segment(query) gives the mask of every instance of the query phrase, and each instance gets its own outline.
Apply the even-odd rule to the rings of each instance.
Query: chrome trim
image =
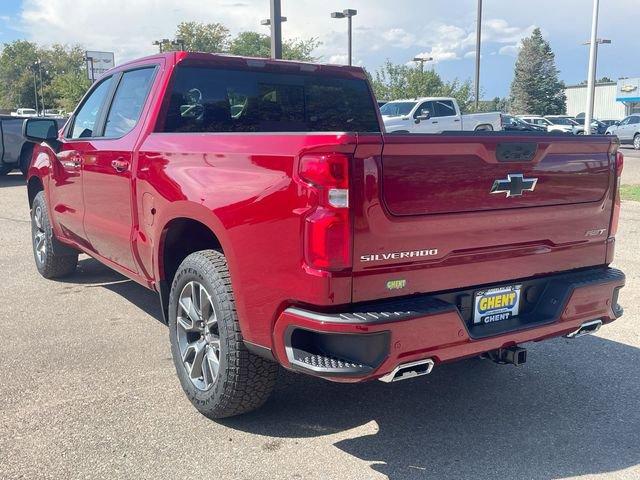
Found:
[[[533,192],[537,184],[538,178],[525,178],[523,174],[508,174],[506,179],[499,179],[495,180],[493,185],[490,191],[491,194],[505,193],[507,198],[512,197],[522,196],[524,192]],[[509,183],[510,188],[513,180],[514,179],[519,179],[520,183],[523,187],[519,193],[512,193],[511,188],[507,189],[501,188],[501,186],[507,183]],[[531,186],[526,189],[524,184],[531,183]]]
[[[587,335],[592,334],[598,331],[601,327],[603,323],[601,319],[582,323],[578,329],[564,336],[566,338],[572,339]],[[596,327],[592,329],[592,327]]]
[[[424,359],[426,360],[421,360],[398,365],[392,372],[379,378],[380,381],[387,383],[409,379],[430,374],[433,369],[435,364],[432,359]],[[423,366],[426,365],[427,367],[426,371],[419,373],[412,369],[419,366]],[[403,370],[408,370],[407,372],[397,377],[398,373]]]

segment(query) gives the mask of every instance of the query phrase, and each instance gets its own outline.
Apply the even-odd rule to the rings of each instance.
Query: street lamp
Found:
[[[45,107],[43,83],[41,65],[41,61],[39,59],[34,63],[34,67],[37,67],[39,76],[40,84],[41,104],[43,113],[44,115]]]
[[[164,44],[171,44],[170,40],[165,38],[166,39],[158,40],[154,41],[152,44],[159,47],[159,53],[163,53],[163,48]]]
[[[331,18],[339,19],[347,18],[348,22],[348,65],[351,66],[352,64],[352,17],[357,15],[357,10],[351,9],[346,9],[341,12],[331,12]]]
[[[433,57],[423,57],[417,56],[412,59],[413,63],[414,62],[420,63],[420,69],[421,73],[424,72],[424,63],[431,61],[435,60],[434,59]]]
[[[595,95],[595,86],[597,66],[597,57],[598,45],[601,43],[611,44],[611,40],[598,39],[597,35],[599,10],[599,0],[594,0],[593,6],[592,23],[591,37],[589,42],[590,48],[588,78],[587,105],[586,106],[584,134],[591,135],[591,125],[593,118],[593,114]]]
[[[479,107],[480,85],[480,81],[481,39],[482,13],[482,0],[478,0],[477,11],[476,39],[475,78],[475,105],[477,111]]]
[[[271,26],[271,20],[269,19],[264,19],[260,21],[260,24],[264,26]],[[283,16],[280,17],[280,22],[285,22],[287,21],[287,17]]]

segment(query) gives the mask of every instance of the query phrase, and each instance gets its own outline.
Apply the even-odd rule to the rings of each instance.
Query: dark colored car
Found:
[[[358,68],[178,52],[172,52],[129,62],[108,72],[93,85],[60,133],[50,119],[29,119],[24,126],[26,137],[37,144],[27,178],[34,257],[38,271],[47,279],[73,274],[81,251],[157,293],[168,326],[172,356],[181,385],[196,409],[212,418],[237,415],[261,406],[273,389],[278,366],[334,381],[353,382],[378,379],[388,382],[429,374],[434,366],[483,354],[499,363],[522,364],[526,359],[525,343],[563,336],[577,338],[617,319],[623,313],[617,298],[626,278],[612,267],[620,203],[618,188],[623,159],[615,138],[508,132],[456,132],[440,134],[386,134],[366,73]]]

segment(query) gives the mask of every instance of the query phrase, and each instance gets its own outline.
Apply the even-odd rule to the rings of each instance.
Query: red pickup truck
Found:
[[[259,407],[270,395],[279,366],[343,383],[379,379],[387,382],[428,374],[436,365],[481,354],[500,363],[521,364],[527,359],[523,343],[561,336],[579,337],[622,315],[617,297],[625,276],[608,265],[612,262],[620,202],[618,187],[623,160],[614,137],[500,133],[386,134],[365,72],[358,68],[181,52],[144,58],[115,68],[96,82],[60,132],[51,119],[26,119],[23,134],[36,145],[28,176],[28,197],[32,215],[33,247],[37,269],[47,279],[73,273],[81,251],[158,293],[169,331],[173,358],[182,387],[195,407],[210,418],[236,415]]]

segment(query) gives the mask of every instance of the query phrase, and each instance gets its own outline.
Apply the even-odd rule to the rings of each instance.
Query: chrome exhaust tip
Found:
[[[602,324],[602,320],[598,319],[599,320],[595,320],[583,323],[578,329],[566,335],[565,334],[565,338],[574,339],[583,336],[595,333],[601,328]]]
[[[430,374],[435,364],[432,359],[426,359],[399,365],[390,373],[379,378],[380,381],[388,383],[414,378]]]

